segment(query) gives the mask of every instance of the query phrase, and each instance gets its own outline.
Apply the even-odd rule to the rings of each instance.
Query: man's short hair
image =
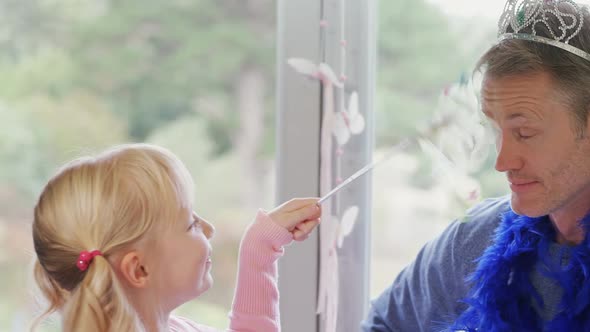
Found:
[[[590,107],[590,61],[562,49],[542,43],[517,39],[504,40],[490,48],[479,60],[476,66],[476,71],[482,71],[487,78],[500,78],[540,72],[548,72],[556,85],[557,90],[565,99],[572,112],[572,116],[574,128],[580,137],[584,135]],[[590,14],[587,7],[580,5],[584,21],[580,32],[568,43],[590,54]],[[547,27],[542,24],[537,24],[535,28],[537,35],[553,39]],[[553,31],[559,31],[560,22],[556,16],[548,16],[547,20]],[[564,13],[573,13],[574,8],[567,6],[560,6],[560,11]],[[532,34],[530,26],[518,32]],[[506,32],[513,32],[510,26]]]

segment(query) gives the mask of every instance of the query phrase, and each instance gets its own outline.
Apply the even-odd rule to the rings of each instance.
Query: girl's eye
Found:
[[[189,230],[193,230],[197,229],[201,227],[201,223],[199,218],[195,218],[193,222],[190,224],[189,229]]]

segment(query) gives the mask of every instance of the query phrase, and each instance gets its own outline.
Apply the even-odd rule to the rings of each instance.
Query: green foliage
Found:
[[[203,215],[216,213],[216,217],[222,219],[220,224],[229,223],[244,226],[252,215],[252,211],[238,208],[241,204],[241,189],[244,185],[244,176],[240,172],[238,155],[234,152],[216,157],[213,153],[214,145],[206,131],[206,121],[201,117],[194,115],[187,115],[156,130],[145,142],[156,144],[168,148],[182,160],[193,177],[195,184],[195,210],[202,211]],[[268,191],[260,190],[257,194],[261,197]],[[231,205],[233,209],[226,209]],[[233,189],[228,191],[228,187]]]
[[[72,93],[68,98],[59,100],[45,96],[33,96],[0,108],[0,177],[0,185],[12,185],[28,199],[39,193],[41,187],[58,165],[86,151],[80,149],[95,149],[126,141],[126,125],[117,119],[93,96]]]
[[[4,101],[15,100],[19,100],[33,94],[46,94],[54,96],[63,95],[67,94],[71,90],[76,88],[73,81],[74,70],[70,55],[60,49],[54,48],[45,48],[33,53],[24,55],[16,61],[10,61],[0,57],[0,75],[3,79],[0,82],[0,96]]]
[[[484,24],[476,19],[450,21],[435,5],[425,1],[402,0],[381,2],[379,7],[378,70],[377,97],[375,115],[376,142],[378,147],[388,146],[399,141],[403,137],[416,134],[417,130],[427,124],[436,108],[439,98],[444,88],[469,76],[479,55],[484,51],[495,38],[494,23]],[[480,171],[472,175],[481,182],[484,197],[503,195],[507,192],[503,181],[498,181],[501,177],[493,168],[493,156],[490,157]],[[433,175],[431,163],[423,155],[419,154],[414,157],[419,162],[409,182],[413,188],[425,189],[436,184],[440,176],[449,176],[444,174]]]
[[[206,124],[202,118],[195,115],[187,115],[158,128],[145,142],[156,144],[168,148],[179,157],[191,172],[195,171],[199,168],[203,168],[207,162],[211,159],[212,155],[213,144],[207,135],[206,130]]]
[[[0,161],[0,185],[7,187],[4,191],[11,190],[19,191],[23,195],[30,195],[37,190],[40,186],[42,179],[46,175],[43,169],[38,167],[44,163],[45,159],[41,145],[42,140],[30,125],[26,114],[18,113],[4,105],[0,106]]]
[[[3,226],[13,224],[26,231],[24,239],[31,241],[27,224],[35,198],[47,180],[64,161],[118,143],[129,141],[147,141],[169,147],[186,162],[197,182],[196,192],[198,209],[211,218],[225,235],[217,241],[215,278],[221,286],[205,297],[207,304],[198,307],[199,321],[222,327],[231,298],[233,281],[239,236],[254,214],[250,207],[247,212],[242,206],[244,194],[261,188],[249,188],[240,180],[246,175],[235,170],[241,161],[233,149],[241,125],[236,105],[240,104],[238,91],[241,73],[254,70],[271,82],[274,70],[275,18],[275,2],[271,0],[251,2],[229,0],[220,2],[175,0],[168,1],[18,0],[0,0],[0,99],[0,221],[1,229],[0,264],[9,271],[2,278],[3,284],[11,284],[22,275],[22,271],[5,264],[3,259],[22,267],[23,257],[3,254],[14,249],[3,240],[14,234]],[[8,293],[0,303],[0,331],[15,326],[24,326],[17,316],[28,308],[14,305],[17,299],[27,301],[27,296],[20,290]],[[268,153],[274,137],[272,130],[273,95],[263,91],[264,97],[266,129],[265,141],[253,149]],[[60,328],[54,325],[47,330]]]
[[[267,72],[272,70],[271,60],[273,40],[268,33],[272,26],[263,27],[267,35],[260,38],[259,28],[250,23],[249,13],[232,10],[238,3],[228,6],[214,6],[204,1],[177,1],[163,2],[120,1],[113,2],[106,14],[79,25],[67,46],[76,57],[78,83],[112,100],[114,111],[127,116],[131,137],[141,140],[160,124],[174,119],[190,112],[193,99],[206,94],[222,92],[226,95],[231,95],[235,78],[245,66],[256,66]]]
[[[377,127],[377,144],[388,145],[396,142],[399,137],[415,132],[416,126],[425,122],[434,110],[438,96],[444,87],[457,80],[463,71],[467,69],[466,60],[457,49],[460,43],[458,36],[454,35],[444,15],[433,5],[424,1],[402,0],[398,1],[386,1],[379,4],[378,75],[379,98],[376,111]]]

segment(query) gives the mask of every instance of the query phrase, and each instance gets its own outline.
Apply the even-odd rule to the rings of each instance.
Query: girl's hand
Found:
[[[269,217],[277,224],[285,228],[293,234],[293,239],[297,241],[302,241],[306,239],[313,230],[320,222],[321,208],[317,203],[320,198],[295,198],[277,207],[268,213]]]

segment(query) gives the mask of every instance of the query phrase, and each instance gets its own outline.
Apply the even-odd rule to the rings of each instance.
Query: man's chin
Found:
[[[538,203],[538,201],[527,201],[520,198],[514,194],[512,194],[511,203],[511,207],[514,212],[519,215],[523,215],[531,218],[540,217],[548,214],[545,208]]]

